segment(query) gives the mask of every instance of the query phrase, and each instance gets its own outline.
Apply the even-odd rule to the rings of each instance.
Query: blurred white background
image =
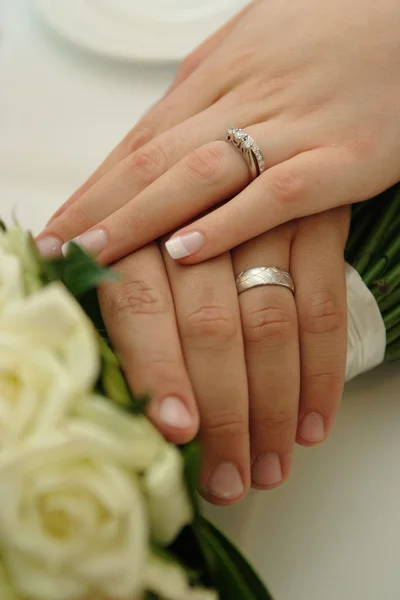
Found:
[[[285,486],[273,492],[252,494],[246,501],[231,509],[208,509],[209,514],[231,534],[264,576],[277,600],[400,600],[399,562],[400,558],[400,366],[392,363],[348,384],[336,427],[330,439],[318,449],[297,449],[292,477]],[[172,79],[175,69],[173,64],[118,62],[84,50],[62,39],[33,10],[28,0],[0,0],[0,213],[7,216],[14,208],[22,224],[38,232],[50,215],[84,179],[138,118],[163,92]],[[62,0],[52,0],[55,4],[66,5]],[[99,6],[112,3],[98,0]]]

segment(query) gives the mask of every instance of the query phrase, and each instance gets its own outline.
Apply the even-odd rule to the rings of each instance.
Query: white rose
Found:
[[[0,450],[28,436],[36,435],[41,436],[47,431],[52,429],[64,418],[74,399],[70,391],[70,377],[57,356],[45,347],[38,346],[29,337],[0,331]]]
[[[156,556],[151,555],[148,561],[146,571],[146,585],[147,589],[162,597],[165,600],[218,600],[218,594],[212,590],[201,588],[194,588],[189,585],[187,574],[180,566],[172,562],[168,562]]]
[[[31,235],[16,225],[13,225],[4,232],[0,232],[0,249],[15,257],[20,265],[24,289],[27,294],[31,294],[41,287],[39,263],[37,259],[37,250],[35,249],[34,242]]]
[[[7,304],[23,297],[24,293],[21,265],[19,261],[16,257],[1,250],[0,247],[0,314]]]
[[[129,468],[141,473],[153,463],[164,449],[168,445],[159,433],[153,426],[146,417],[140,415],[134,416],[115,405],[111,401],[99,396],[92,396],[89,400],[78,402],[76,406],[76,417],[67,424],[70,433],[76,440],[89,440],[93,447],[98,447],[99,451],[106,452],[108,456]]]
[[[18,449],[9,449],[0,456],[0,544],[5,563],[16,588],[28,600],[81,600],[107,598],[115,600],[131,600],[142,593],[149,538],[146,506],[135,473],[108,454],[108,443],[102,449],[98,439],[82,435],[82,430],[75,436],[73,427]]]
[[[0,563],[0,596],[1,600],[21,600],[10,580],[9,575],[5,569],[4,564]]]
[[[144,488],[147,495],[153,536],[159,543],[167,545],[172,542],[184,526],[191,522],[193,518],[193,512],[184,479],[182,454],[173,446],[165,444],[161,453],[145,472],[143,479]]]
[[[91,389],[97,377],[99,370],[99,352],[95,332],[90,322],[78,304],[61,283],[56,282],[45,287],[25,299],[8,304],[0,315],[0,337],[4,333],[18,334],[28,339],[34,352],[44,347],[50,352],[58,356],[68,374],[71,388],[78,392],[82,392]]]

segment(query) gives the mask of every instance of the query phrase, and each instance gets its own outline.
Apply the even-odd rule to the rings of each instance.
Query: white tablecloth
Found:
[[[400,467],[400,366],[395,364],[378,369],[349,384],[335,430],[330,439],[318,449],[297,449],[292,477],[286,485],[274,492],[253,494],[239,505],[230,509],[210,509],[209,513],[238,543],[269,583],[276,600],[400,600]],[[70,47],[46,29],[29,9],[28,0],[0,0],[0,214],[9,215],[14,207],[21,223],[37,232],[51,213],[88,174],[149,105],[158,98],[171,80],[174,68],[126,65],[105,61]]]

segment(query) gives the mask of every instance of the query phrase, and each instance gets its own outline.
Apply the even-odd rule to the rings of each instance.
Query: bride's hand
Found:
[[[177,233],[170,249],[174,257],[193,263],[215,256],[288,220],[373,196],[399,179],[400,131],[400,38],[398,31],[400,4],[397,0],[364,0],[325,2],[318,0],[262,0],[253,3],[184,62],[172,90],[144,117],[81,190],[74,196],[40,236],[39,246],[45,254],[60,252],[61,243],[82,234],[78,241],[103,262],[110,262],[191,221]],[[263,153],[267,170],[249,185],[249,175],[244,158],[228,143],[219,140],[231,126],[245,128],[256,140]],[[207,210],[206,216],[193,220]]]
[[[331,429],[343,388],[346,357],[346,295],[343,252],[348,230],[349,210],[340,208],[281,226],[237,248],[231,256],[227,253],[202,264],[188,267],[178,264],[163,250],[165,266],[158,246],[154,243],[121,260],[117,267],[123,278],[120,282],[109,284],[101,290],[100,299],[104,318],[114,345],[119,353],[129,382],[135,392],[151,392],[149,415],[161,431],[172,441],[183,443],[195,437],[200,420],[200,435],[204,448],[204,465],[201,484],[204,496],[214,503],[229,504],[243,497],[250,486],[260,489],[269,489],[283,482],[289,474],[294,443],[313,445],[324,440]],[[248,290],[237,296],[234,275],[253,266],[274,266],[291,272],[296,288],[295,295],[285,287],[268,285]]]

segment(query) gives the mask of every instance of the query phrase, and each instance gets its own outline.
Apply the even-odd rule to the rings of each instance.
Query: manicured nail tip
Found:
[[[205,244],[205,238],[200,232],[192,232],[179,236],[173,237],[165,243],[166,248],[170,256],[174,259],[180,259],[191,255],[197,252]]]
[[[259,456],[254,462],[252,468],[252,480],[257,484],[261,486],[277,485],[282,479],[282,471],[279,456],[277,453],[269,452]]]
[[[36,246],[40,254],[45,258],[56,258],[61,256],[62,246],[62,242],[57,237],[53,236],[48,236],[36,241]]]
[[[305,415],[300,423],[298,433],[301,438],[305,441],[311,443],[319,443],[325,439],[325,427],[324,420],[322,416],[316,413],[310,413]]]
[[[107,233],[103,230],[92,230],[80,235],[65,243],[62,247],[62,252],[64,256],[68,253],[68,248],[71,242],[75,243],[79,246],[84,250],[93,256],[97,256],[101,252],[103,251],[107,243]]]
[[[231,463],[221,463],[212,474],[208,482],[207,491],[214,496],[220,499],[227,500],[233,500],[238,498],[244,493],[244,485],[239,471],[235,465]]]
[[[159,416],[162,423],[168,426],[181,429],[186,429],[192,426],[193,420],[191,415],[184,404],[180,399],[171,396],[164,399],[160,405]]]
[[[67,242],[62,245],[61,250],[64,257],[67,256],[69,247],[70,246],[70,242]]]

